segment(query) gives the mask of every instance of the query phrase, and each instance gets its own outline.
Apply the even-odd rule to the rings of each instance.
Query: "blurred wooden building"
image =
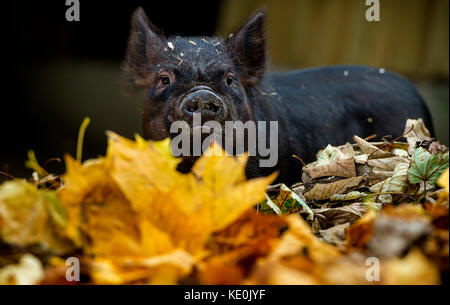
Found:
[[[252,11],[264,5],[267,9],[267,30],[272,69],[278,70],[337,64],[362,64],[385,68],[416,79],[448,79],[449,73],[449,0],[380,0],[380,22],[369,22],[364,18],[367,7],[364,0],[226,0],[222,4],[218,27],[219,32],[224,35],[239,27]]]

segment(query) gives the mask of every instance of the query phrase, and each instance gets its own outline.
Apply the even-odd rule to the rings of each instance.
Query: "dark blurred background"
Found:
[[[41,164],[52,157],[61,157],[66,153],[75,154],[78,129],[84,117],[89,116],[91,121],[86,133],[83,158],[90,158],[105,153],[106,141],[105,130],[111,130],[128,137],[141,132],[141,116],[145,92],[130,93],[125,89],[121,67],[129,31],[130,16],[135,7],[142,6],[152,21],[169,35],[175,34],[188,36],[221,34],[225,35],[239,26],[254,9],[265,4],[267,8],[268,20],[267,29],[271,61],[270,70],[282,71],[314,66],[338,64],[362,64],[385,68],[404,75],[414,81],[431,109],[438,138],[448,146],[449,68],[449,0],[381,0],[381,21],[368,23],[365,18],[364,0],[305,0],[261,1],[257,0],[193,1],[123,1],[114,3],[103,0],[92,1],[80,0],[80,22],[69,22],[64,18],[67,7],[64,1],[41,0],[37,1],[2,1],[2,24],[3,38],[2,49],[6,49],[2,66],[7,68],[3,75],[0,114],[0,171],[15,176],[27,176],[31,173],[24,166],[28,149],[34,149]],[[62,173],[64,165],[53,162],[46,167],[51,171]],[[0,182],[5,177],[0,174]]]

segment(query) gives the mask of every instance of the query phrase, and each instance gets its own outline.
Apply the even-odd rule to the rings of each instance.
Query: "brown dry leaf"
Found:
[[[372,185],[387,179],[393,176],[395,169],[398,164],[407,164],[409,167],[410,160],[403,157],[396,156],[394,157],[383,158],[367,160],[367,164],[371,166],[372,170],[369,176],[369,181],[370,185]]]
[[[331,198],[334,194],[342,194],[350,190],[358,187],[364,179],[364,177],[360,176],[358,177],[348,178],[329,183],[316,183],[312,189],[306,193],[304,195],[307,200],[323,200]]]
[[[320,229],[326,229],[334,226],[348,223],[352,223],[356,221],[364,215],[367,210],[367,206],[363,203],[353,203],[348,205],[337,207],[327,208],[313,209],[314,214],[316,215],[320,225]]]
[[[417,120],[413,119],[408,119],[406,123],[404,133],[406,138],[409,145],[408,152],[411,156],[412,155],[416,147],[416,143],[428,140],[428,141],[432,139],[430,134],[428,130],[424,124],[423,120],[421,118]]]
[[[406,158],[402,157],[401,157],[396,156],[392,157],[377,159],[372,159],[367,162],[371,167],[375,170],[386,172],[394,172],[394,171],[396,167],[399,163],[410,164],[410,160]]]
[[[348,178],[355,177],[356,175],[355,163],[353,158],[347,158],[345,159],[339,159],[329,164],[320,166],[304,167],[302,172],[305,172],[313,179],[320,177],[329,176],[335,176],[339,177]]]
[[[392,195],[394,194],[403,193],[407,189],[408,185],[408,175],[409,163],[398,163],[395,168],[392,175],[389,178],[374,185],[369,188],[371,192],[378,194],[377,198],[379,202],[386,203],[392,202]]]
[[[289,227],[287,231],[281,236],[277,245],[267,257],[259,259],[254,269],[245,284],[318,284],[319,275],[323,272],[323,266],[334,260],[340,256],[339,251],[334,247],[322,241],[312,233],[311,229],[307,223],[297,214],[292,214],[285,217]]]
[[[362,153],[368,155],[368,159],[384,158],[393,155],[389,152],[387,152],[380,149],[374,145],[355,135],[354,137],[355,143],[356,141]]]
[[[216,233],[212,236],[212,240],[208,244],[208,248],[212,254],[207,258],[198,264],[198,272],[200,283],[205,284],[239,284],[248,273],[257,258],[267,255],[271,250],[280,235],[280,231],[286,224],[282,217],[271,215],[266,215],[258,214],[253,209],[246,212],[234,222],[223,230]]]
[[[344,155],[346,158],[354,158],[355,154],[355,152],[353,148],[352,144],[351,144],[347,142],[346,144],[342,145],[337,147]]]
[[[376,211],[371,209],[367,211],[365,215],[353,224],[348,228],[346,234],[347,244],[349,247],[362,248],[367,244],[372,237],[373,233],[373,225],[377,215]]]
[[[237,264],[226,263],[221,259],[215,258],[210,260],[204,261],[198,264],[198,275],[200,284],[205,285],[234,285],[241,284],[245,277],[243,273],[242,267]]]
[[[299,248],[307,249],[307,256],[311,258],[314,261],[319,263],[334,259],[340,255],[339,251],[332,246],[322,241],[312,233],[310,226],[297,214],[292,214],[285,218],[288,224],[289,228],[283,235],[281,238],[280,243],[277,247],[269,256],[269,258],[280,258],[297,253]]]
[[[324,241],[330,244],[338,246],[342,246],[345,245],[346,241],[346,230],[350,225],[349,221],[348,223],[340,224],[334,226],[327,229],[321,230],[319,232],[320,235]]]

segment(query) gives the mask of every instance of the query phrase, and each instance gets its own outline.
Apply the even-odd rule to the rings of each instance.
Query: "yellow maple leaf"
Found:
[[[197,254],[201,253],[205,241],[211,233],[228,225],[246,210],[264,198],[265,187],[274,179],[275,175],[245,181],[244,169],[247,156],[226,156],[222,153],[211,151],[202,156],[191,173],[183,174],[175,170],[178,160],[161,150],[156,149],[154,144],[143,144],[147,143],[138,137],[136,142],[127,140],[113,133],[109,133],[109,146],[107,158],[111,168],[111,175],[138,214],[145,215],[155,226],[168,233],[175,246],[186,249],[190,253]],[[215,144],[211,149],[216,150],[221,149]],[[168,139],[165,145],[169,145]]]
[[[59,196],[69,213],[69,222],[67,228],[67,234],[81,246],[88,254],[111,257],[124,256],[144,256],[157,254],[174,249],[166,233],[160,231],[141,216],[137,214],[110,175],[108,164],[104,158],[89,160],[82,164],[67,155],[66,162],[67,169],[64,179],[64,186],[59,192]]]
[[[205,253],[204,247],[209,235],[234,221],[246,210],[264,198],[265,187],[274,179],[275,175],[246,181],[244,172],[247,156],[225,156],[220,147],[216,146],[211,147],[210,153],[200,158],[190,174],[179,173],[176,168],[180,160],[170,155],[170,139],[159,142],[148,142],[139,137],[134,142],[110,132],[106,157],[87,161],[81,164],[70,157],[66,157],[67,171],[64,177],[64,187],[60,190],[59,195],[69,212],[68,234],[78,242],[86,252],[94,257],[94,281],[105,283],[120,283],[140,280],[147,275],[157,282],[169,282],[189,271],[188,264],[168,263],[171,257],[170,253],[182,253],[185,258],[191,255],[193,260],[202,257]],[[162,264],[153,263],[150,269],[135,263],[151,259]]]

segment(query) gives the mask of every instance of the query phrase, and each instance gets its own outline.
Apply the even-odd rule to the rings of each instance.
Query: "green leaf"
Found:
[[[412,158],[412,162],[411,166],[408,171],[408,178],[411,183],[416,184],[422,182],[428,182],[434,185],[443,172],[449,167],[449,153],[440,153],[432,154],[423,148],[420,147],[413,152]]]

